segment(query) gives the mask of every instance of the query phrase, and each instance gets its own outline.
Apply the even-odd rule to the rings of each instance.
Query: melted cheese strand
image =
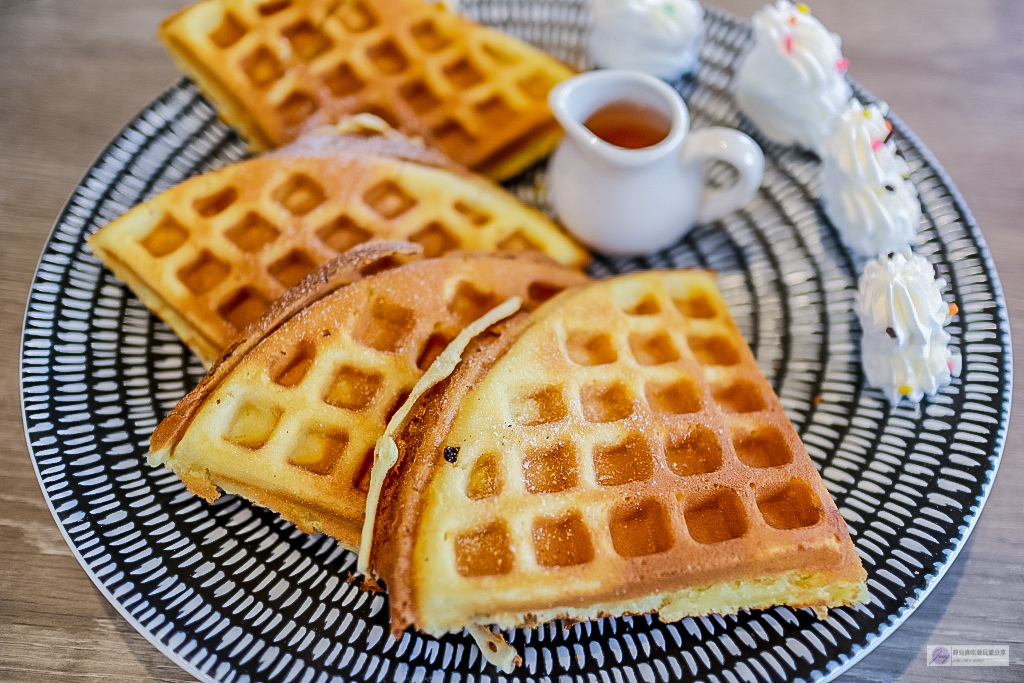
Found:
[[[522,663],[522,659],[513,648],[506,641],[503,634],[494,632],[485,626],[477,624],[465,627],[467,631],[474,639],[481,652],[484,659],[505,673],[510,674],[514,668]]]
[[[434,361],[414,386],[405,402],[393,416],[382,435],[376,442],[358,558],[357,572],[369,576],[370,559],[376,514],[382,488],[387,475],[397,462],[399,455],[394,436],[402,427],[414,404],[429,389],[450,375],[454,370],[471,340],[495,323],[512,315],[520,309],[522,302],[521,297],[512,297],[489,311],[461,331],[456,337]]]

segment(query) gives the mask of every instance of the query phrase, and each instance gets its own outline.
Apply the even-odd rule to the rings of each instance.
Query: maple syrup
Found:
[[[611,102],[597,110],[584,121],[584,126],[604,141],[612,145],[624,148],[635,149],[653,146],[666,138],[671,128],[671,119],[660,111],[640,103],[628,100],[620,100]]]

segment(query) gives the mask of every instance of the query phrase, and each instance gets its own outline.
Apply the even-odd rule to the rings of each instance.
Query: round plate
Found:
[[[966,205],[929,152],[899,119],[891,118],[924,207],[917,250],[937,265],[960,312],[947,327],[964,357],[963,377],[921,405],[890,408],[881,393],[865,386],[859,358],[859,326],[852,308],[861,262],[846,251],[820,208],[817,158],[768,143],[738,115],[728,87],[736,60],[750,41],[749,23],[709,9],[702,67],[696,78],[676,83],[688,100],[695,126],[736,125],[759,139],[768,157],[764,185],[745,210],[695,230],[673,247],[645,258],[611,259],[596,255],[591,270],[597,278],[637,268],[703,266],[715,268],[731,311],[800,434],[846,520],[869,575],[871,602],[856,609],[835,609],[821,622],[810,611],[785,608],[664,623],[651,616],[601,620],[564,627],[557,623],[507,634],[525,662],[507,679],[764,681],[833,678],[875,646],[908,616],[946,571],[975,523],[998,466],[1010,408],[1010,344],[1005,305],[991,257]],[[241,159],[247,149],[191,84],[182,80],[150,104],[104,151],[70,198],[42,254],[29,299],[22,346],[22,394],[27,438],[42,489],[71,548],[96,584],[123,616],[167,656],[201,679],[230,681],[435,680],[481,681],[507,678],[485,662],[464,633],[437,640],[411,631],[396,642],[388,634],[387,598],[360,591],[350,580],[355,558],[325,536],[307,536],[269,512],[227,495],[211,505],[189,494],[173,473],[145,466],[149,434],[204,370],[172,333],[89,253],[84,237],[137,203],[194,174]],[[585,5],[579,0],[478,0],[462,11],[543,47],[568,61],[584,66]],[[525,201],[545,209],[543,168],[539,165],[508,185]]]

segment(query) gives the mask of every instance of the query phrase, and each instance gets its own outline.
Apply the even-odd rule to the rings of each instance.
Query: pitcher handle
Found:
[[[710,161],[722,161],[732,166],[738,173],[737,181],[730,187],[718,189],[705,186],[695,216],[696,223],[704,223],[716,220],[746,205],[760,186],[764,171],[764,155],[758,145],[748,136],[736,130],[720,127],[712,127],[690,131],[681,152],[681,163],[688,165],[692,163],[699,164],[703,173],[703,166]]]

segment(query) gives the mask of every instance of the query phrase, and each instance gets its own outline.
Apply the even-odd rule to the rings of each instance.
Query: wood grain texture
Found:
[[[117,614],[82,571],[51,518],[37,484],[24,441],[18,392],[17,350],[28,287],[41,247],[62,205],[89,164],[132,115],[178,77],[153,37],[159,19],[185,3],[178,0],[79,0],[0,0],[0,342],[7,350],[0,361],[0,607],[0,680],[14,681],[189,681],[190,677],[165,658]],[[1024,20],[1024,3],[1017,0],[864,0],[860,2],[817,0],[812,9],[829,27],[843,35],[852,75],[889,103],[935,153],[964,194],[986,236],[1001,275],[1016,339],[1024,340]],[[905,624],[840,681],[1020,681],[1024,679],[1024,543],[1019,491],[1024,484],[1024,442],[1011,426],[1003,464],[987,506],[969,542],[944,579]],[[1011,667],[982,669],[925,668],[925,644],[1010,644]],[[761,0],[717,0],[737,14],[748,15],[763,4]],[[1017,403],[1024,397],[1024,379],[1017,379]]]

